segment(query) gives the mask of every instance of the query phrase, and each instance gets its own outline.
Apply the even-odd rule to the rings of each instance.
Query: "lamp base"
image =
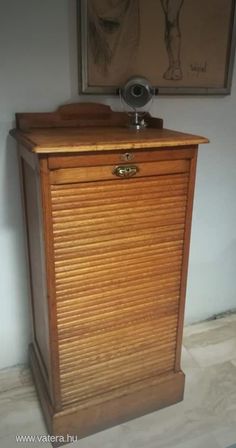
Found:
[[[147,126],[147,124],[144,119],[145,113],[133,112],[134,113],[129,113],[129,115],[131,118],[130,122],[129,127],[136,130],[142,130],[146,128]]]

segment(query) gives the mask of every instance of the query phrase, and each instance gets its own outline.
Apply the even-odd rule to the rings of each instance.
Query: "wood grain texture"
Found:
[[[127,115],[115,113],[107,106],[94,104],[77,104],[60,107],[55,113],[17,115],[17,129],[11,133],[22,145],[20,151],[25,163],[24,182],[27,187],[27,200],[32,206],[28,215],[29,251],[31,263],[31,285],[40,274],[37,268],[40,261],[37,239],[29,228],[39,228],[44,241],[40,249],[45,261],[47,295],[35,294],[33,326],[43,352],[47,354],[48,381],[44,374],[40,354],[35,343],[30,350],[32,368],[49,431],[53,434],[75,434],[83,437],[94,432],[181,400],[183,396],[184,378],[180,364],[193,198],[198,144],[208,142],[205,138],[162,129],[162,120],[148,116],[148,128],[142,132],[135,132],[127,127]],[[135,176],[128,178],[119,178],[114,173],[114,167],[132,164],[138,167]],[[36,177],[41,198],[36,208],[33,198]],[[46,333],[45,317],[48,323],[48,337]]]
[[[123,151],[99,151],[99,158],[97,153],[81,153],[78,155],[75,154],[71,156],[69,155],[57,154],[50,157],[48,161],[49,165],[48,165],[51,170],[57,169],[78,167],[87,166],[101,166],[122,164],[133,163],[161,161],[189,159],[195,155],[195,148],[190,146],[186,148],[186,146],[180,147],[177,150],[173,148],[172,150],[164,149],[161,152],[154,149],[148,150],[133,150],[129,152]],[[30,156],[32,153],[28,152]]]
[[[52,406],[56,410],[61,410],[61,393],[59,381],[59,358],[58,349],[57,326],[56,311],[55,279],[54,258],[52,230],[52,222],[51,215],[52,217],[49,177],[47,158],[41,158],[39,161],[39,167],[41,183],[40,185],[41,189],[41,205],[43,225],[45,260],[45,264],[47,288],[48,312],[49,327],[50,347],[50,360],[51,366],[49,378],[51,395],[50,396]]]
[[[179,312],[179,317],[177,337],[177,341],[176,360],[175,369],[177,372],[181,370],[181,360],[182,340],[183,336],[184,316],[186,296],[187,278],[188,269],[189,253],[190,246],[191,226],[192,218],[193,204],[195,185],[198,149],[196,149],[195,156],[191,161],[190,168],[190,173],[187,200],[188,200],[186,217],[185,222],[184,247],[182,270],[181,294],[181,298]]]
[[[16,120],[17,128],[26,131],[33,128],[55,128],[76,127],[78,128],[99,126],[100,127],[124,127],[129,125],[129,118],[127,114],[123,112],[113,112],[108,105],[90,102],[92,103],[81,103],[67,104],[59,107],[57,111],[49,113],[16,113]],[[151,127],[156,128],[163,128],[163,119],[152,117],[147,113],[146,120]]]
[[[71,153],[75,153],[97,151],[108,151],[121,150],[125,151],[136,150],[140,150],[148,148],[157,148],[176,147],[186,145],[190,146],[208,142],[206,138],[178,132],[166,129],[160,129],[148,128],[140,132],[134,131],[133,129],[118,127],[115,133],[113,128],[93,127],[95,128],[67,128],[33,129],[26,132],[19,130],[12,131],[12,135],[27,148],[33,152],[40,154]]]
[[[65,437],[69,434],[82,438],[94,433],[115,425],[120,424],[126,421],[179,402],[183,399],[185,378],[183,372],[175,373],[170,373],[153,377],[152,379],[134,383],[122,391],[122,394],[119,389],[108,396],[101,395],[59,412],[54,412],[50,404],[41,374],[36,355],[32,346],[30,348],[30,362],[38,393],[47,425],[49,433],[53,435],[64,435]],[[61,445],[55,444],[52,445],[56,447]]]
[[[24,207],[24,213],[27,243],[28,264],[30,283],[30,303],[32,330],[32,344],[37,355],[38,361],[45,386],[50,397],[52,399],[51,391],[50,376],[51,371],[50,356],[49,323],[48,319],[47,298],[44,247],[43,235],[42,216],[40,189],[40,182],[38,168],[38,161],[36,156],[30,153],[22,147],[19,147],[19,161],[22,186],[22,196]]]
[[[162,373],[174,370],[180,294],[181,270],[183,260],[184,230],[189,180],[188,168],[189,161],[177,161],[155,162],[152,168],[152,174],[156,171],[156,176],[123,180],[118,179],[76,184],[72,188],[67,186],[51,184],[52,210],[55,263],[55,288],[56,286],[61,388],[63,407],[128,385]],[[159,176],[163,162],[169,175]],[[174,174],[176,166],[180,166],[184,174]],[[80,344],[74,343],[79,336]],[[95,169],[91,168],[92,177]],[[68,228],[74,231],[68,233]]]
[[[140,132],[128,127],[128,119],[127,114],[118,112],[113,112],[109,106],[91,103],[81,103],[61,106],[56,112],[48,113],[16,114],[17,129],[11,130],[11,135],[32,152],[53,154],[57,153],[76,153],[96,151],[134,150],[169,147],[190,146],[209,142],[206,138],[164,129],[163,128],[163,120],[146,115],[148,127]]]
[[[87,182],[94,181],[102,179],[116,179],[116,175],[115,172],[116,166],[112,166],[108,165],[108,166],[83,167],[77,168],[60,169],[52,171],[50,177],[50,182],[53,184],[70,184],[80,182]],[[137,164],[126,164],[127,167],[132,167],[134,166],[137,171],[134,178],[141,177],[146,177],[156,175],[162,175],[170,173],[186,173],[189,169],[189,160],[174,160],[172,161],[146,162]]]

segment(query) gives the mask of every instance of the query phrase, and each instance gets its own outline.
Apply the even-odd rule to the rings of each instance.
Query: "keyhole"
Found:
[[[129,153],[125,153],[123,156],[124,160],[129,161],[133,159],[133,155]]]

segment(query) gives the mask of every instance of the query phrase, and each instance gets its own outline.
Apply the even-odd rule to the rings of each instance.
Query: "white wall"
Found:
[[[50,111],[63,103],[78,100],[77,89],[76,18],[75,16],[75,0],[0,0],[0,178],[0,237],[1,241],[0,276],[1,309],[0,320],[0,335],[1,341],[0,368],[23,362],[27,360],[27,345],[30,335],[28,309],[27,273],[25,261],[22,214],[20,199],[20,191],[15,144],[8,135],[8,131],[13,125],[14,113],[18,111]],[[152,113],[164,118],[166,127],[204,135],[210,138],[211,144],[200,147],[194,212],[186,314],[186,322],[193,322],[223,311],[236,307],[236,207],[235,203],[236,189],[236,126],[235,119],[236,97],[236,76],[234,76],[232,95],[227,97],[160,97],[154,103]],[[118,100],[100,97],[100,101],[112,104],[117,108],[119,104]]]

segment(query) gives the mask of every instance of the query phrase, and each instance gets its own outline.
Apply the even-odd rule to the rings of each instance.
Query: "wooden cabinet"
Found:
[[[191,219],[198,143],[208,142],[204,138],[162,129],[162,120],[148,117],[148,129],[138,132],[128,128],[126,114],[112,112],[109,107],[95,104],[78,104],[61,107],[56,113],[34,114],[17,114],[17,129],[11,132],[19,144],[27,228],[31,284],[33,339],[30,349],[31,365],[50,434],[76,434],[81,437],[126,420],[180,401],[184,391],[184,375],[181,370],[180,361]]]

